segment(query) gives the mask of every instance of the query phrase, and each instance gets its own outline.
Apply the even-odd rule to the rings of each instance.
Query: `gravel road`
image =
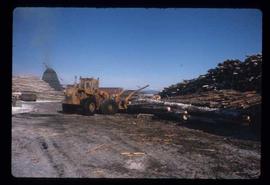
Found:
[[[35,102],[33,103],[24,103],[31,110],[26,112],[13,114],[12,119],[12,174],[16,177],[68,177],[111,178],[215,178],[235,179],[258,178],[260,174],[261,145],[259,140],[246,130],[240,133],[239,128],[226,128],[226,134],[221,134],[220,127],[214,131],[201,123],[183,123],[175,121],[157,119],[146,115],[137,116],[128,114],[104,115],[96,114],[92,116],[88,116],[73,114],[61,114],[61,104],[57,102]]]

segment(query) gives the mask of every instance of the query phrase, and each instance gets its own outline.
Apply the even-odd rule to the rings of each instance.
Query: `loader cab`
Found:
[[[79,88],[84,89],[95,90],[99,88],[99,79],[89,78],[80,78]]]

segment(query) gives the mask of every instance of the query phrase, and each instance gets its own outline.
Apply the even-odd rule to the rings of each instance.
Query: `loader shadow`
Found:
[[[64,114],[68,114],[66,115],[71,114],[77,114],[79,113],[71,112],[65,112],[61,110],[58,110],[57,113]]]
[[[222,122],[218,122],[212,123],[200,121],[188,121],[181,124],[181,126],[183,126],[187,128],[199,130],[212,134],[230,138],[246,140],[258,141],[262,140],[259,138],[261,137],[260,130],[255,130],[254,128],[247,126],[239,125],[233,124],[235,123]]]
[[[189,120],[185,121],[178,116],[154,115],[151,120],[157,120],[162,121],[160,120],[168,121],[170,121],[165,124],[176,123],[180,126],[196,130],[198,130],[212,134],[221,136],[226,137],[245,140],[260,141],[261,134],[260,129],[255,129],[251,127],[237,124],[229,122],[210,122],[199,120]],[[130,114],[139,114],[137,113],[127,113]]]
[[[61,114],[68,115],[74,115],[87,116],[92,116],[94,115],[86,114],[85,114],[80,111],[76,112],[77,111],[71,112],[65,112],[61,110],[56,111]]]
[[[89,116],[87,117],[91,116],[100,115],[105,115],[100,112],[102,111],[99,111],[99,110],[94,113],[90,114],[91,113],[85,113],[81,110],[65,112],[62,110],[58,110],[57,112],[61,114],[70,115],[74,115],[87,116],[85,117]]]

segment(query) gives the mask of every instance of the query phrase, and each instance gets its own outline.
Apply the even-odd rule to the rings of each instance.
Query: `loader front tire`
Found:
[[[118,111],[118,107],[115,101],[111,100],[105,100],[101,105],[100,107],[102,114],[114,114]]]
[[[90,97],[88,98],[83,101],[83,106],[82,104],[83,108],[83,113],[87,115],[93,115],[96,111],[96,101],[94,97]]]

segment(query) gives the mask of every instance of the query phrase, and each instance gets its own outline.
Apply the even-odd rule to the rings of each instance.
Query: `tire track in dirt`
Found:
[[[56,142],[55,140],[52,140],[52,144],[56,150],[57,150],[59,154],[61,154],[64,164],[67,164],[72,167],[73,171],[75,172],[76,176],[85,177],[87,176],[83,171],[82,169],[78,169],[78,166],[76,162],[74,162],[74,160],[65,152],[63,150]]]
[[[78,165],[74,161],[65,151],[65,149],[60,146],[58,140],[61,143],[62,138],[54,137],[50,138],[49,136],[47,139],[43,139],[41,143],[43,150],[51,163],[54,165],[51,165],[55,168],[59,177],[68,176],[81,177],[85,177],[87,176],[83,171],[82,169],[78,169]],[[69,129],[70,125],[66,128],[66,120],[62,116],[58,117],[53,116],[49,116],[47,122],[50,123],[54,123],[56,124],[52,127],[56,129],[61,132],[62,132],[67,129]],[[87,137],[83,137],[83,139],[87,139]],[[71,146],[70,145],[69,149],[73,147]],[[80,138],[78,137],[76,136],[76,138]]]
[[[63,177],[65,174],[64,166],[63,164],[59,164],[58,161],[56,161],[49,150],[49,147],[45,139],[43,138],[39,138],[38,141],[40,145],[40,149],[44,152],[43,153],[46,157],[53,168],[56,172],[59,177]]]

